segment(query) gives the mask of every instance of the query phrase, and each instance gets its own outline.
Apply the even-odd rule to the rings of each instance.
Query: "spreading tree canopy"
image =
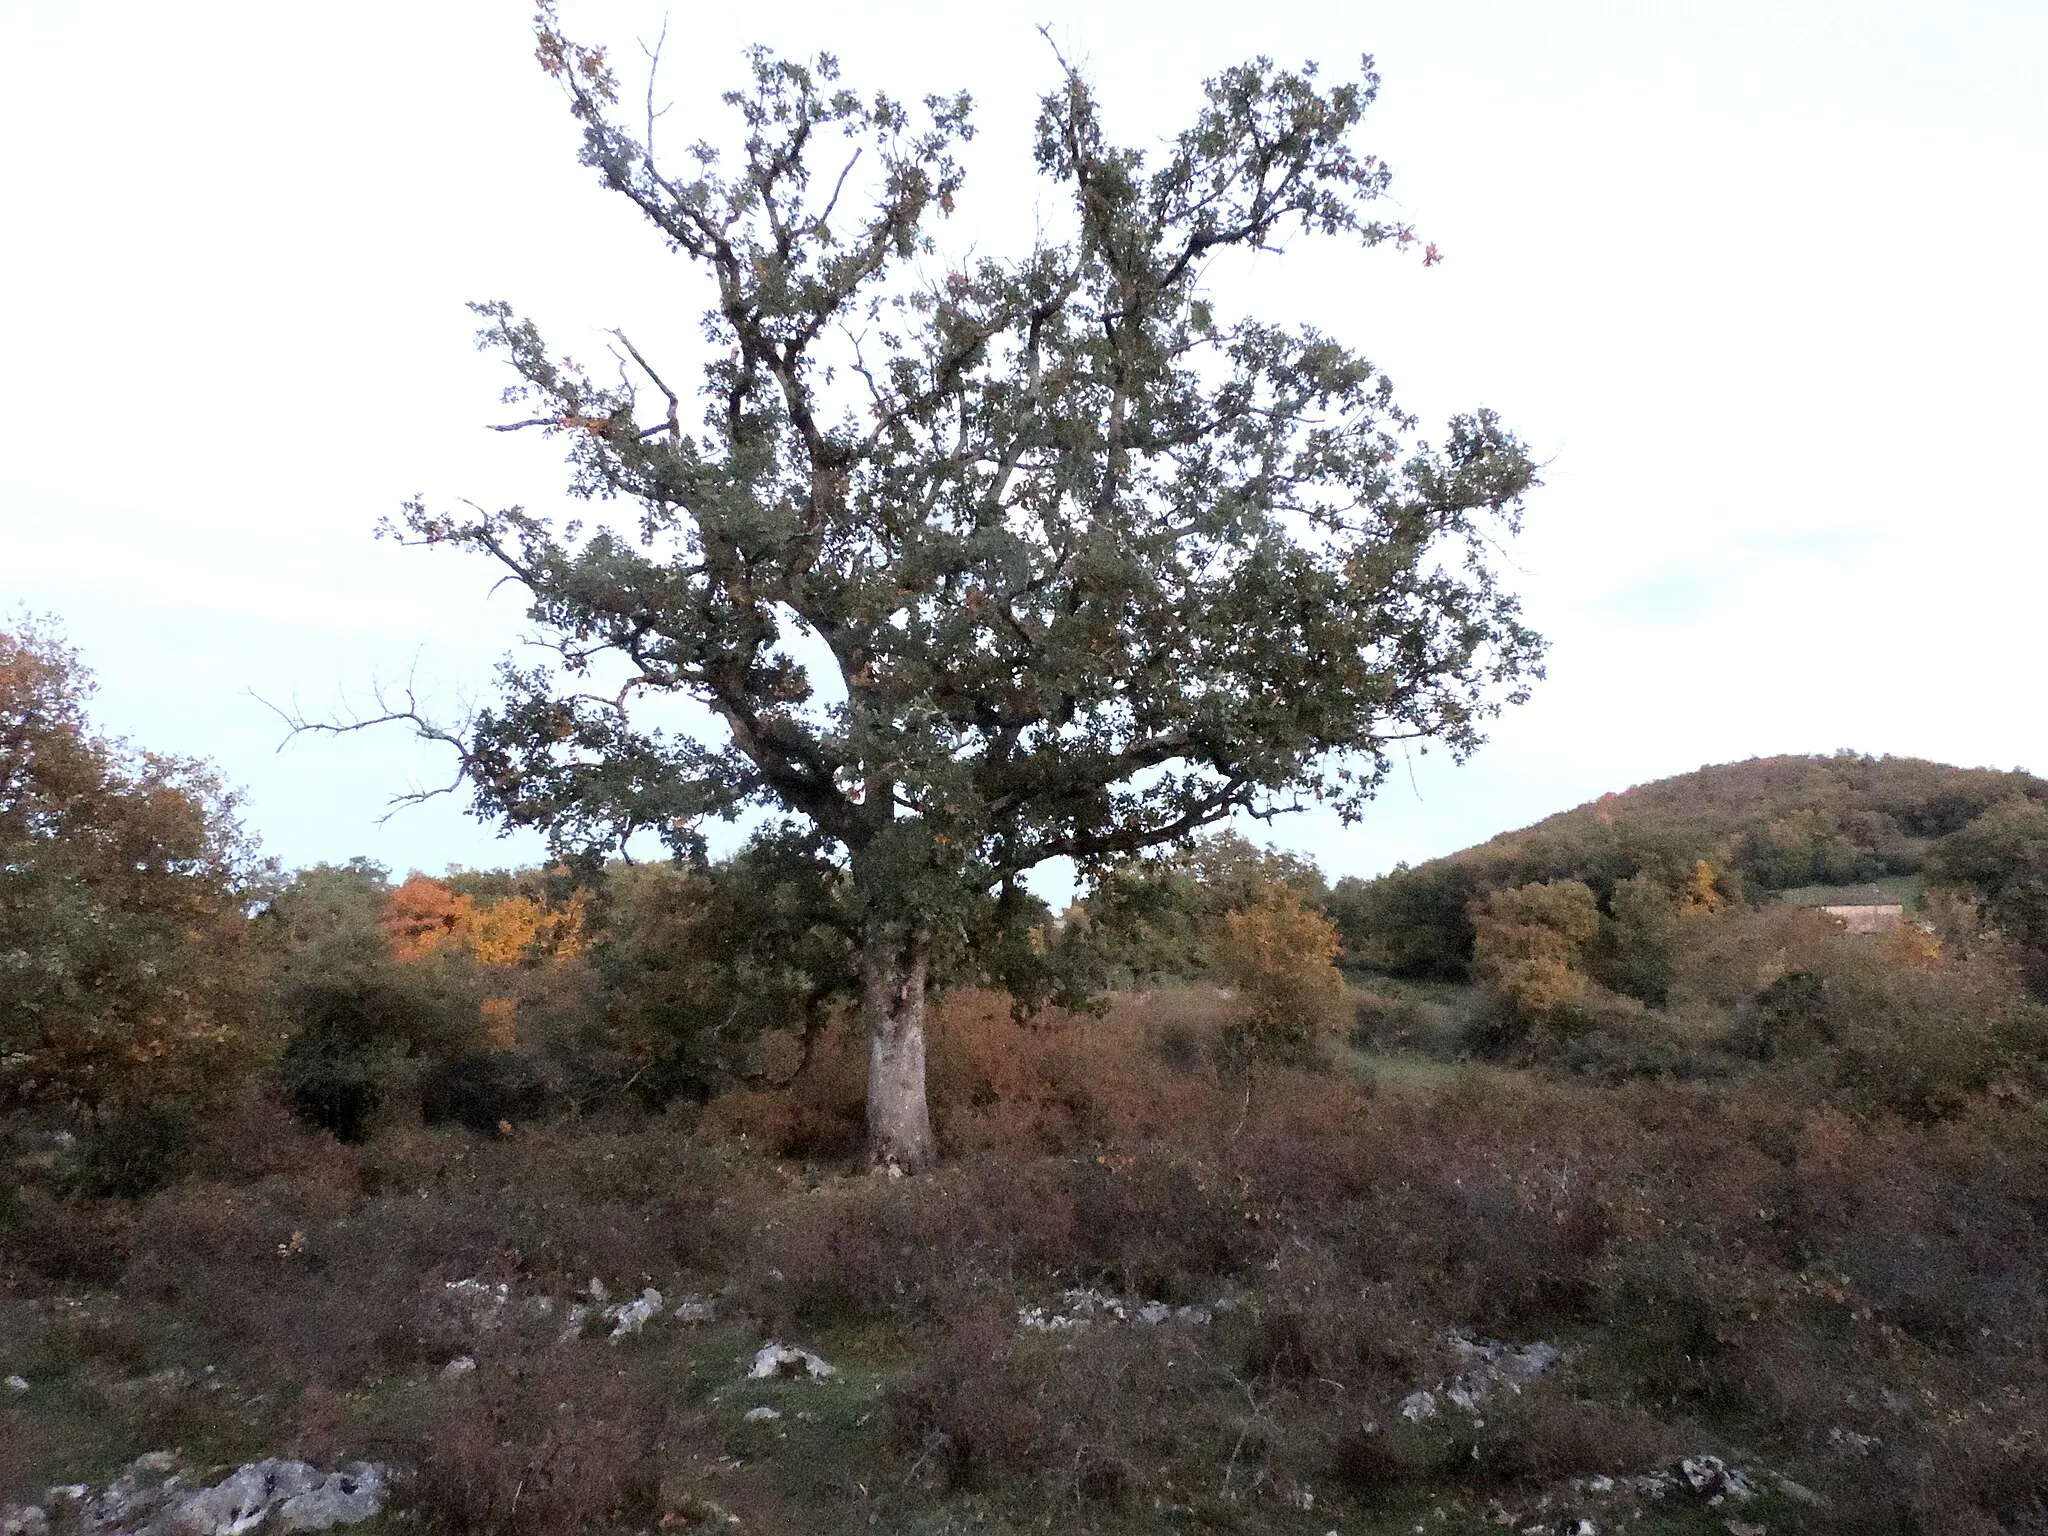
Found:
[[[117,1116],[140,1107],[203,1100],[222,1089],[253,1046],[255,985],[245,942],[247,911],[271,873],[237,822],[235,801],[203,763],[133,750],[94,731],[86,710],[95,685],[76,654],[48,629],[26,621],[0,626],[0,1110],[35,1104]]]
[[[929,96],[917,107],[845,87],[829,55],[804,64],[756,49],[725,140],[657,156],[654,113],[630,127],[604,52],[572,42],[543,10],[538,54],[581,122],[583,163],[638,209],[709,299],[693,382],[647,338],[617,333],[617,376],[581,370],[505,303],[480,304],[483,342],[506,356],[529,427],[567,442],[577,495],[630,504],[636,517],[588,527],[509,510],[406,508],[400,536],[487,554],[524,588],[551,662],[503,669],[501,697],[454,735],[482,815],[546,832],[563,854],[608,849],[651,830],[682,856],[699,849],[703,823],[765,807],[837,875],[838,909],[858,943],[871,1054],[869,1144],[875,1165],[915,1169],[934,1155],[924,1101],[922,1002],[933,956],[1042,861],[1066,856],[1086,870],[1224,821],[1318,801],[1355,816],[1405,740],[1470,752],[1485,720],[1538,676],[1541,647],[1493,570],[1494,539],[1515,529],[1534,468],[1524,446],[1482,409],[1425,442],[1374,366],[1321,330],[1221,312],[1210,281],[1218,259],[1309,235],[1436,256],[1403,224],[1376,217],[1389,169],[1352,143],[1378,77],[1337,84],[1257,58],[1208,82],[1193,124],[1150,154],[1109,141],[1089,82],[1059,59],[1036,123],[1035,161],[1057,211],[1029,248],[1011,257],[948,254],[935,235],[955,209],[972,125],[966,96]],[[680,729],[664,695],[708,707],[714,729]]]

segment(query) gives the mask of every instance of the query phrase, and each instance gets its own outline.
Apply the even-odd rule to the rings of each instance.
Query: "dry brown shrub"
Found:
[[[1113,1005],[1101,1018],[1052,1009],[1031,1019],[1016,1019],[1006,998],[986,991],[967,991],[950,995],[936,1011],[932,1040],[932,1102],[935,1130],[948,1153],[979,1151],[1009,1156],[1044,1156],[1095,1144],[1126,1143],[1165,1135],[1205,1090],[1173,1078],[1158,1057],[1145,1023]]]
[[[103,1285],[114,1283],[127,1265],[132,1249],[132,1214],[115,1203],[67,1199],[34,1187],[17,1190],[4,1241],[0,1246],[0,1286],[34,1295],[50,1287],[76,1283]]]
[[[698,1126],[702,1135],[740,1140],[765,1155],[819,1161],[851,1161],[857,1156],[864,1131],[866,1050],[855,1019],[843,1014],[832,1020],[813,1043],[803,1066],[784,1085],[735,1089],[707,1104]]]
[[[1022,1158],[1053,1155],[1097,1144],[1131,1142],[1177,1134],[1221,1113],[1212,1084],[1169,1068],[1158,1049],[1158,1036],[1186,1011],[1192,1028],[1214,1037],[1215,998],[1203,988],[1147,999],[1136,1005],[1117,997],[1102,1017],[1052,1010],[1019,1019],[1006,995],[969,987],[934,1001],[928,1016],[929,1096],[936,1134],[947,1158],[981,1153]],[[841,1017],[818,1038],[804,1067],[785,1087],[743,1089],[724,1094],[707,1106],[698,1128],[707,1136],[737,1139],[768,1155],[826,1162],[855,1159],[863,1136],[865,1047],[852,1020]],[[1174,1005],[1184,995],[1193,1005],[1184,1010]]]
[[[325,1134],[311,1134],[273,1090],[244,1091],[202,1122],[190,1153],[190,1174],[200,1181],[238,1185],[266,1179],[286,1179],[310,1191],[317,1189],[341,1196],[354,1192],[361,1178],[356,1150]]]
[[[891,1436],[914,1468],[936,1467],[950,1486],[1029,1486],[1047,1499],[1050,1528],[1094,1528],[1088,1504],[1122,1504],[1150,1490],[1176,1498],[1232,1480],[1241,1492],[1272,1485],[1276,1461],[1293,1453],[1278,1422],[1248,1405],[1239,1379],[1205,1361],[1201,1345],[1171,1329],[1100,1328],[1069,1342],[1021,1337],[1003,1314],[973,1310],[954,1319],[934,1342],[924,1365],[891,1392]]]
[[[1231,1119],[1213,1130],[1207,1148],[1199,1139],[1200,1121],[1190,1127],[1195,1148],[1210,1151],[1267,1206],[1284,1206],[1298,1212],[1332,1215],[1363,1194],[1387,1166],[1383,1109],[1371,1084],[1340,1077],[1267,1070],[1250,1073],[1217,1096]]]
[[[955,1322],[940,1338],[921,1366],[890,1390],[888,1406],[892,1437],[916,1465],[928,1462],[941,1469],[951,1487],[971,1487],[992,1477],[1030,1472],[1040,1452],[1045,1423],[1032,1380],[1016,1359],[1013,1324],[999,1313],[975,1312]]]
[[[772,1326],[931,1316],[976,1287],[1032,1280],[1077,1268],[1072,1172],[1062,1163],[1037,1162],[1020,1166],[973,1160],[916,1180],[880,1181],[866,1176],[841,1179],[777,1202],[755,1234],[744,1264],[748,1307]]]
[[[1487,1409],[1487,1432],[1480,1446],[1480,1461],[1490,1476],[1513,1482],[1546,1487],[1568,1477],[1640,1469],[1661,1465],[1690,1448],[1673,1430],[1641,1409],[1572,1397],[1560,1391],[1538,1388],[1504,1399]]]
[[[1266,1255],[1271,1240],[1256,1208],[1246,1205],[1239,1189],[1167,1147],[1148,1147],[1140,1151],[1076,1166],[1073,1178],[1075,1261],[1083,1274],[1126,1295],[1182,1304],[1208,1299],[1221,1281]]]
[[[466,1536],[552,1536],[643,1529],[659,1518],[661,1412],[614,1362],[557,1350],[540,1358],[482,1363],[468,1387],[419,1430],[411,1459],[420,1471],[409,1502],[426,1528]]]

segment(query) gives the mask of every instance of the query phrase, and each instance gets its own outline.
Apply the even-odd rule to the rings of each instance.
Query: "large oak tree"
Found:
[[[559,355],[507,304],[483,305],[484,339],[511,363],[529,427],[567,440],[577,494],[630,504],[634,519],[567,525],[522,511],[406,509],[403,536],[487,554],[525,588],[551,663],[503,669],[501,698],[455,734],[480,812],[588,854],[653,830],[680,855],[701,848],[701,824],[766,806],[837,875],[836,909],[856,939],[870,1058],[868,1120],[873,1164],[915,1170],[935,1155],[924,1094],[924,1001],[934,959],[1041,862],[1065,856],[1087,870],[1222,822],[1317,800],[1356,815],[1406,740],[1471,751],[1481,723],[1538,675],[1541,647],[1493,570],[1494,539],[1517,528],[1532,461],[1489,411],[1460,416],[1426,442],[1374,366],[1320,330],[1219,311],[1213,274],[1233,252],[1263,261],[1297,235],[1424,251],[1407,226],[1374,216],[1390,173],[1352,141],[1378,79],[1334,84],[1257,59],[1211,80],[1193,124],[1150,154],[1109,142],[1089,82],[1060,60],[1037,121],[1035,158],[1059,214],[1014,258],[949,254],[936,237],[961,191],[971,111],[964,95],[907,104],[843,87],[831,57],[801,64],[757,49],[725,142],[657,156],[654,114],[629,127],[604,53],[569,40],[544,10],[538,51],[581,122],[583,163],[642,213],[708,301],[693,365],[619,333],[617,377],[596,377]],[[706,706],[711,729],[681,728],[664,695]]]

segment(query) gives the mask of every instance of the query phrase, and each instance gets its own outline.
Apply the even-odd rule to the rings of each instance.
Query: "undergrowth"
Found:
[[[931,1176],[887,1181],[843,1173],[859,1133],[859,1043],[835,1027],[788,1086],[488,1133],[399,1120],[348,1146],[258,1094],[193,1129],[175,1182],[130,1194],[80,1181],[77,1148],[20,1128],[0,1223],[0,1370],[29,1384],[0,1400],[0,1495],[104,1477],[140,1451],[175,1446],[197,1464],[291,1451],[331,1461],[374,1455],[414,1468],[403,1518],[441,1532],[754,1530],[1225,1530],[1498,1529],[1572,1508],[1574,1479],[1635,1475],[1708,1450],[1750,1469],[1764,1491],[1735,1518],[1778,1530],[1988,1532],[2044,1529],[2048,1154],[2040,1106],[2024,1092],[1976,1093],[1936,1120],[1789,1091],[1767,1073],[1615,1082],[1473,1064],[1404,1077],[1395,1051],[1250,1065],[1228,1050],[1229,1007],[1207,988],[1119,995],[1106,1018],[1014,1020],[1004,998],[960,993],[936,1009],[931,1095],[945,1163]],[[1456,1337],[1555,1342],[1565,1363],[1522,1392],[1411,1421],[1400,1403],[1457,1375]],[[1152,1326],[1098,1315],[1086,1329],[1025,1329],[1020,1308],[1057,1313],[1077,1291],[1196,1312]],[[744,1366],[770,1337],[820,1352],[839,1369],[829,1381],[747,1381]],[[1614,1495],[1600,1521],[1718,1531],[1730,1511]],[[656,1287],[665,1314],[614,1344],[602,1319],[569,1315]],[[481,1317],[460,1280],[506,1287],[503,1309]],[[708,1301],[716,1321],[684,1325],[668,1314],[685,1294]]]

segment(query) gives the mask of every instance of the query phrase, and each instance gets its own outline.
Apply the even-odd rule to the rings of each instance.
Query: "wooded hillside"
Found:
[[[1915,758],[1874,757],[1845,752],[1829,756],[1778,756],[1717,765],[1613,793],[1442,859],[1396,870],[1377,881],[1341,881],[1331,905],[1352,958],[1371,968],[1418,978],[1463,979],[1470,962],[1474,931],[1469,908],[1490,892],[1541,882],[1581,880],[1607,911],[1619,884],[1645,876],[1674,891],[1705,863],[1722,894],[1751,901],[1804,886],[1839,885],[1923,872],[1943,842],[1971,827],[1997,806],[2048,804],[2048,781],[2025,772],[1955,767]]]

